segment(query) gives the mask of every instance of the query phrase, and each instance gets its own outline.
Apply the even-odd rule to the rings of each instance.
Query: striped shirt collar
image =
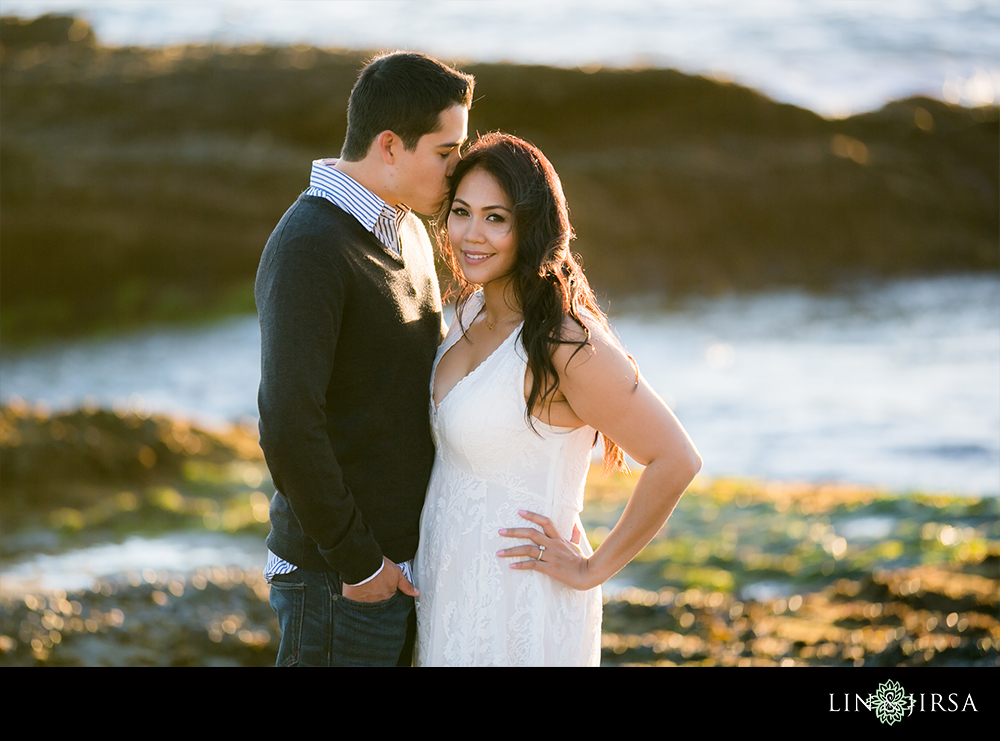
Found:
[[[403,221],[410,211],[404,205],[394,208],[349,176],[335,168],[336,159],[321,159],[313,161],[310,178],[310,185],[305,194],[324,198],[353,216],[387,248],[397,256],[401,256],[401,245],[399,237],[399,230]]]

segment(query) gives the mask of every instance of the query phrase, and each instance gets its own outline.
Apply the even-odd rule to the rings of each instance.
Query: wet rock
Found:
[[[276,657],[278,632],[274,614],[267,602],[268,588],[259,572],[215,568],[198,570],[190,574],[163,573],[142,575],[132,574],[96,583],[92,591],[29,596],[0,600],[0,666],[273,666]]]
[[[1000,537],[998,500],[935,496],[900,497],[853,487],[814,487],[724,480],[697,483],[678,505],[667,527],[615,579],[632,586],[605,604],[603,663],[677,665],[1000,665]],[[179,420],[131,411],[109,412],[90,407],[59,415],[16,401],[0,408],[0,505],[4,509],[4,555],[64,548],[68,533],[103,543],[137,530],[200,528],[265,536],[267,519],[266,474],[253,432],[237,429],[209,432]],[[100,581],[88,592],[7,595],[0,600],[0,665],[271,665],[277,649],[277,630],[260,572],[215,566],[184,574],[146,571]],[[605,480],[597,473],[588,486],[584,523],[591,534],[612,527],[635,481],[621,476]],[[837,533],[841,523],[876,511],[889,521],[884,541],[850,540]],[[775,594],[771,599],[739,599],[740,594]]]
[[[227,471],[246,470],[251,483],[262,485],[267,473],[255,433],[236,426],[209,432],[180,419],[128,410],[111,411],[90,407],[52,415],[45,407],[33,407],[15,399],[0,406],[0,458],[4,470],[0,482],[0,505],[4,512],[6,529],[3,551],[30,550],[53,538],[51,530],[65,527],[76,531],[107,520],[119,511],[140,511],[146,506],[194,515],[204,514],[206,506],[221,511],[221,505],[187,501],[180,491],[198,490],[218,498],[232,494],[232,486],[220,481],[198,486],[198,467]],[[256,503],[258,521],[266,523],[266,501]],[[48,525],[49,530],[22,530],[29,523]],[[254,489],[245,482],[241,482],[242,489]]]
[[[873,113],[832,121],[736,85],[662,69],[585,71],[486,63],[466,68],[477,77],[477,101],[470,114],[470,130],[509,129],[544,149],[560,174],[574,217],[578,249],[598,292],[654,294],[784,285],[828,286],[846,278],[993,270],[1000,266],[995,237],[1000,227],[997,106],[971,110],[924,98],[899,101]],[[346,130],[344,110],[364,54],[311,48],[191,46],[156,49],[116,49],[78,41],[79,54],[58,54],[55,44],[83,32],[78,21],[53,19],[36,25],[5,19],[1,75],[5,97],[0,113],[4,175],[0,240],[5,246],[0,284],[5,341],[113,324],[196,317],[207,311],[253,311],[250,286],[264,242],[281,215],[307,184],[308,164],[318,153],[335,154]]]
[[[93,46],[96,42],[96,38],[90,25],[84,19],[53,14],[48,14],[32,19],[22,19],[14,17],[0,17],[0,49],[4,53],[12,53],[17,51],[42,47]]]
[[[818,592],[763,602],[738,603],[728,596],[712,601],[699,594],[688,601],[689,618],[678,623],[669,602],[654,593],[630,592],[605,604],[603,663],[610,665],[647,664],[741,666],[745,665],[962,666],[1000,666],[1000,582],[965,573],[960,566],[924,566],[868,575],[860,581],[841,580]],[[869,601],[872,584],[884,584],[881,601]],[[919,599],[911,599],[910,586]]]

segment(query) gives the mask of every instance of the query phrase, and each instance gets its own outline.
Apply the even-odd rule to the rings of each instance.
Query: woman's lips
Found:
[[[493,253],[480,253],[464,251],[462,253],[466,261],[476,264],[481,263],[491,257]]]

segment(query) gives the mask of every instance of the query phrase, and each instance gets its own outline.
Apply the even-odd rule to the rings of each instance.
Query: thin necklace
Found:
[[[512,319],[519,316],[519,312],[515,312],[500,320],[496,320],[492,323],[489,321],[488,312],[487,313],[484,306],[484,312],[485,316],[484,320],[487,326],[488,330],[493,330],[495,326],[499,325]]]

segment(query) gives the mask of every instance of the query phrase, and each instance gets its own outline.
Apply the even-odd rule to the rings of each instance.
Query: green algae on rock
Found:
[[[1000,267],[1000,180],[997,106],[969,110],[922,97],[891,103],[882,110],[833,121],[729,83],[662,69],[586,71],[499,64],[468,65],[480,93],[470,115],[470,131],[503,129],[531,140],[547,153],[562,178],[589,278],[598,291],[621,295],[794,285],[829,286],[845,278],[994,270]],[[18,32],[0,37],[2,200],[0,298],[5,342],[151,320],[191,319],[201,313],[252,309],[251,281],[264,241],[285,209],[307,185],[309,162],[319,156],[335,156],[343,140],[347,99],[364,54],[304,47],[192,46],[151,49],[102,47],[79,20],[49,21],[45,30],[5,18]]]
[[[2,551],[8,557],[38,544],[29,534],[41,530],[56,534],[63,548],[75,541],[119,537],[129,533],[191,528],[236,532],[245,529],[266,534],[268,497],[262,492],[269,477],[255,433],[238,426],[209,431],[180,419],[124,408],[112,411],[90,406],[78,410],[54,414],[45,407],[14,400],[0,407],[0,455],[3,461],[3,475],[0,479],[0,505],[3,509],[5,534]]]
[[[602,660],[605,665],[1000,665],[1000,501],[940,495],[894,495],[865,487],[729,480],[695,481],[668,523],[642,554],[607,585]],[[133,410],[106,411],[94,408],[56,414],[19,402],[0,408],[1,505],[4,512],[4,558],[36,551],[27,535],[40,530],[59,534],[47,548],[57,551],[81,540],[108,541],[132,532],[209,531],[265,535],[267,517],[266,474],[254,434],[241,428],[207,431],[189,423]],[[218,564],[183,573],[142,569],[98,579],[89,591],[0,595],[0,665],[271,665],[277,650],[277,629],[260,572]],[[604,476],[595,467],[588,485],[584,522],[595,545],[616,520],[634,484],[634,477]]]

